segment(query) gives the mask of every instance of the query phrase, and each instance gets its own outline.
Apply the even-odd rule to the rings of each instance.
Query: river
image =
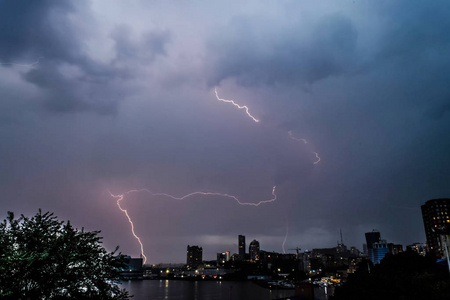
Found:
[[[134,280],[121,283],[121,287],[127,289],[131,295],[134,295],[133,300],[226,300],[269,300],[287,297],[294,295],[294,290],[271,290],[263,288],[251,282],[247,281],[194,281],[172,280]],[[315,291],[316,299],[321,300],[326,300],[327,298],[322,289],[316,288]]]

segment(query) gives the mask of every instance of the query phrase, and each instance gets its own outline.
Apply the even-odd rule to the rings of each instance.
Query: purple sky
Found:
[[[150,263],[185,262],[186,245],[202,245],[205,259],[214,259],[217,251],[237,252],[237,235],[244,234],[249,242],[256,238],[264,250],[282,252],[292,248],[334,247],[342,229],[345,244],[362,248],[365,232],[378,229],[385,240],[405,245],[426,241],[419,206],[430,199],[450,196],[450,1],[143,1],[80,0],[0,1],[0,167],[1,211],[4,219],[8,210],[29,215],[35,214],[40,208],[54,212],[61,220],[70,220],[76,227],[102,231],[105,246],[111,251],[118,244],[122,252],[134,256],[140,253],[139,243],[131,235],[129,223],[108,192],[121,195],[132,189],[146,189],[179,197],[197,191],[230,194],[249,204],[271,199],[272,187],[276,185],[277,201],[256,206],[240,206],[232,197],[194,196],[181,200],[141,192],[127,194],[121,203],[133,220]],[[241,110],[215,99],[215,87],[220,97],[248,106],[251,114],[261,121],[256,123]],[[289,138],[289,130],[295,137],[307,139],[307,144]],[[322,160],[316,165],[316,151]]]

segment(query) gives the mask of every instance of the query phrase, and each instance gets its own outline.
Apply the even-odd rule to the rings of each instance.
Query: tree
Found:
[[[439,300],[450,299],[450,287],[448,271],[446,268],[437,264],[435,257],[431,256],[424,257],[412,251],[408,251],[395,255],[386,255],[379,265],[374,265],[367,261],[362,262],[355,273],[350,275],[346,283],[341,287],[336,289],[335,300],[342,299],[348,300],[357,299],[408,299]]]
[[[52,212],[42,213],[40,209],[37,214],[31,218],[23,216],[14,220],[14,214],[9,211],[7,217],[0,225],[0,299],[129,299],[128,292],[118,287],[119,270],[124,267],[125,262],[123,254],[116,254],[118,248],[109,254],[101,245],[101,239],[98,235],[99,231],[88,232],[74,228],[69,222],[58,221]]]

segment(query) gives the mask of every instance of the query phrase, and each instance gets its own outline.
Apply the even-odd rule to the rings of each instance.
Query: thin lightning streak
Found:
[[[128,210],[123,209],[120,204],[120,201],[122,201],[124,197],[124,195],[114,195],[110,192],[108,191],[112,197],[117,199],[117,205],[122,212],[126,215],[131,226],[131,230],[133,235],[138,242],[140,246],[141,252],[142,257],[144,258],[143,263],[144,264],[146,263],[147,259],[147,258],[144,253],[144,250],[143,245],[140,238],[136,234],[134,230],[134,225],[127,211]]]
[[[141,254],[144,259],[143,263],[146,264],[147,258],[144,253],[144,249],[140,237],[135,234],[133,222],[127,211],[121,207],[120,202],[124,199],[124,195],[136,192],[146,192],[153,196],[162,196],[170,198],[174,200],[183,200],[190,197],[195,195],[208,196],[216,196],[229,198],[235,200],[239,205],[256,206],[266,203],[274,202],[277,198],[276,191],[276,186],[274,186],[272,190],[272,198],[268,200],[263,200],[256,203],[246,202],[241,202],[237,197],[232,195],[214,192],[202,192],[200,191],[191,193],[181,197],[177,197],[166,193],[154,193],[147,189],[132,190],[128,191],[124,194],[120,195],[114,195],[108,191],[113,198],[117,199],[117,205],[121,211],[125,214],[128,220],[131,225],[131,230],[133,235],[139,243],[141,251]]]
[[[285,243],[286,243],[289,231],[289,224],[287,221],[286,226],[286,233],[282,244],[282,248],[284,255],[286,252],[285,247]]]
[[[259,122],[259,120],[257,119],[249,113],[249,110],[247,106],[242,106],[234,102],[234,100],[229,100],[220,98],[218,95],[217,88],[215,88],[215,93],[217,100],[228,103],[232,103],[232,104],[240,109],[245,109],[247,115],[255,122]],[[292,140],[301,141],[305,144],[308,144],[307,140],[303,138],[299,138],[295,137],[292,131],[288,131],[289,136]],[[313,164],[317,164],[319,163],[321,159],[318,154],[317,152],[313,152],[315,155],[317,159]]]
[[[236,107],[240,109],[245,109],[246,113],[254,122],[258,123],[260,121],[257,119],[249,113],[249,109],[246,105],[242,106],[234,102],[234,100],[229,100],[220,98],[218,95],[217,88],[215,88],[215,93],[217,100],[228,103],[231,103]]]
[[[41,59],[43,59],[43,57],[39,57],[36,61],[30,64],[11,63],[0,63],[0,65],[13,65],[29,67],[33,67],[39,64]]]
[[[313,152],[318,160],[313,163],[314,164],[318,164],[321,160],[321,159],[318,154],[317,152]]]
[[[297,141],[301,141],[305,143],[303,144],[307,144],[308,143],[305,139],[301,138],[299,138],[295,137],[293,133],[291,132],[293,131],[288,131],[289,137],[293,140]],[[313,164],[318,164],[321,160],[321,158],[320,158],[318,153],[313,151],[312,153],[314,154],[317,159]]]
[[[298,138],[293,135],[292,131],[288,131],[289,137],[294,140],[298,141],[302,141],[304,144],[308,144],[307,140],[303,138]]]
[[[176,197],[169,194],[163,193],[153,193],[150,191],[146,189],[140,190],[141,191],[145,191],[149,193],[153,196],[163,196],[168,197],[175,200],[183,200],[190,197],[195,195],[210,196],[217,196],[230,198],[235,200],[239,205],[258,206],[264,203],[274,202],[277,198],[276,193],[275,195],[276,187],[275,185],[272,190],[272,194],[273,198],[268,200],[263,200],[256,203],[246,202],[242,202],[235,196],[234,196],[227,194],[212,192],[194,192],[181,197]]]
[[[220,98],[218,95],[217,88],[215,88],[215,93],[217,100],[228,103],[232,103],[232,104],[240,109],[245,109],[247,115],[255,122],[259,122],[259,120],[257,119],[249,113],[249,110],[247,106],[242,106],[234,102],[234,100],[229,100]],[[308,144],[307,140],[303,138],[298,138],[293,135],[292,131],[288,131],[289,136],[292,140],[301,141],[305,144]],[[318,164],[321,160],[321,159],[318,154],[318,153],[313,151],[317,159],[313,164]],[[227,196],[232,197],[232,196],[227,195]]]

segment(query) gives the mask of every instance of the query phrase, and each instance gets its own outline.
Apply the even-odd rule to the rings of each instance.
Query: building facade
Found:
[[[409,245],[407,246],[407,250],[410,250],[418,253],[419,255],[426,256],[427,250],[427,244],[425,243],[415,243],[411,245]]]
[[[389,253],[394,254],[392,255],[396,255],[402,252],[403,252],[403,246],[400,244],[398,244],[388,243]]]
[[[223,267],[227,261],[228,262],[230,259],[230,252],[226,251],[228,252],[217,253],[217,266]]]
[[[438,258],[442,258],[446,257],[446,240],[445,236],[449,234],[450,226],[449,210],[450,206],[450,198],[443,198],[441,199],[433,199],[428,201],[423,205],[421,206],[422,214],[426,236],[427,242],[428,251],[435,253]]]
[[[367,249],[368,257],[373,263],[375,263],[374,259],[373,250],[373,244],[378,242],[381,240],[380,233],[379,231],[375,230],[371,231],[373,232],[369,232],[365,233]]]
[[[259,254],[260,250],[260,245],[258,241],[257,240],[253,240],[249,245],[249,250],[250,260],[254,262],[254,261],[258,261],[260,258]]]
[[[373,243],[372,248],[372,253],[373,258],[372,262],[375,264],[379,264],[380,262],[385,256],[389,251],[388,242],[387,244],[386,240],[381,240],[378,242]]]
[[[241,235],[239,235],[238,238],[238,249],[239,257],[241,260],[245,260],[246,249],[245,244],[245,236]]]
[[[188,244],[187,249],[187,268],[190,269],[197,268],[201,263],[202,265],[202,247],[196,246],[189,246]]]

